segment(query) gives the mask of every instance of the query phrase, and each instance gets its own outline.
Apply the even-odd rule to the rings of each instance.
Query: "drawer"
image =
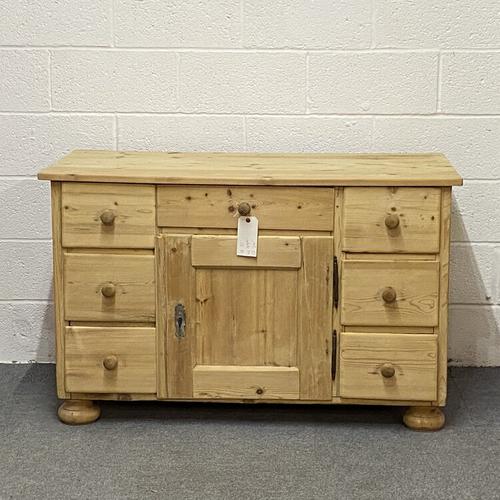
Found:
[[[62,184],[62,242],[65,247],[141,248],[153,248],[155,231],[155,190],[154,186],[138,185],[85,183],[76,183],[70,182]]]
[[[238,207],[250,209],[250,214],[258,217],[260,229],[290,230],[308,230],[333,231],[334,193],[333,188],[270,187],[178,186],[158,186],[158,225],[165,227],[224,228],[237,228]]]
[[[72,320],[146,322],[155,322],[155,316],[154,254],[64,253],[64,297],[65,319]]]
[[[65,327],[65,387],[67,392],[96,393],[156,393],[156,369],[155,328],[115,327]]]
[[[437,394],[437,337],[433,335],[421,334],[358,333],[342,332],[340,339],[340,396],[346,398],[423,401],[435,401]]]
[[[344,260],[342,264],[341,277],[341,323],[347,325],[400,326],[438,326],[439,262],[432,260]]]
[[[344,189],[342,240],[343,250],[353,252],[380,252],[439,253],[440,215],[440,200],[441,190],[437,188],[403,188],[353,187]]]

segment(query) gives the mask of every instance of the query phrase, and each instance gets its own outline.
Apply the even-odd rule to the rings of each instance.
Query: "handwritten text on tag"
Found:
[[[253,257],[257,257],[258,227],[258,219],[254,216],[249,216],[247,217],[239,217],[238,221],[237,238],[237,256]]]

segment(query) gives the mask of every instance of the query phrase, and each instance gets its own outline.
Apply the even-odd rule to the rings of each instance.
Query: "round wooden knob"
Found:
[[[110,298],[115,296],[116,292],[116,288],[114,284],[112,283],[105,283],[101,288],[101,292],[104,297]]]
[[[396,291],[393,287],[387,287],[383,290],[382,295],[382,299],[387,303],[392,303],[396,301],[397,296]]]
[[[393,365],[389,363],[386,363],[381,366],[380,372],[384,378],[390,378],[394,376],[395,374],[395,369]]]
[[[109,226],[114,224],[115,219],[116,215],[112,210],[107,209],[102,212],[100,216],[100,219],[103,225]]]
[[[394,229],[398,227],[400,222],[399,217],[398,215],[394,214],[390,214],[385,217],[385,224],[388,229]]]
[[[238,212],[241,216],[245,216],[250,214],[251,210],[251,208],[250,204],[246,202],[243,202],[238,204]]]
[[[104,358],[103,363],[104,368],[108,370],[113,370],[117,367],[118,363],[118,358],[114,355],[109,355]]]

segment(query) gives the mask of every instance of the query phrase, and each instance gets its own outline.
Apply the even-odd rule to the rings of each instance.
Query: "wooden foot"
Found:
[[[96,421],[100,415],[100,407],[90,400],[65,400],[58,409],[58,415],[60,420],[64,423],[73,425],[86,424]]]
[[[418,431],[436,431],[442,429],[445,423],[445,417],[440,407],[428,407],[409,407],[404,414],[403,421],[408,428]]]

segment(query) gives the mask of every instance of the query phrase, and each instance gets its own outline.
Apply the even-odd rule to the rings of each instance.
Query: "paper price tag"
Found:
[[[239,217],[238,221],[237,236],[237,256],[252,257],[257,257],[258,226],[258,219],[254,216],[247,217]]]

